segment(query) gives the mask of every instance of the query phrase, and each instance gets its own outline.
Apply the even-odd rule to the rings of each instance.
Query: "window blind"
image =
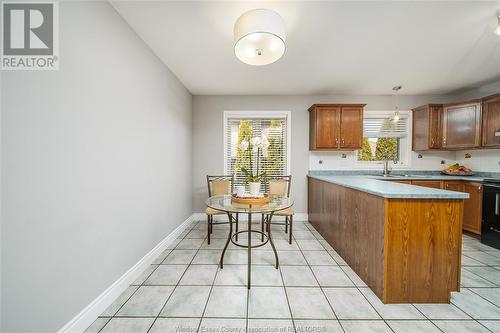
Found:
[[[266,156],[261,156],[259,166],[259,174],[265,171],[268,177],[272,177],[285,175],[287,171],[287,122],[286,118],[252,118],[248,119],[240,118],[227,118],[226,137],[226,169],[228,173],[235,175],[235,185],[246,185],[247,181],[245,176],[241,171],[241,167],[252,169],[254,174],[256,174],[257,166],[257,152],[252,151],[250,152],[242,150],[239,145],[243,139],[248,140],[253,137],[259,137],[266,136],[270,144]],[[251,157],[252,164],[249,163]]]
[[[400,138],[408,136],[408,131],[407,127],[408,119],[407,117],[401,116],[399,120],[395,121],[390,117],[368,117],[364,118],[363,125],[363,136],[367,138],[371,138],[396,137]]]

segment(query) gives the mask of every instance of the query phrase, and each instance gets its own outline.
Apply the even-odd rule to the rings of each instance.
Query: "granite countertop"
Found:
[[[407,198],[414,199],[469,199],[469,193],[457,192],[399,183],[391,182],[386,180],[411,179],[413,178],[402,176],[401,178],[395,177],[385,178],[381,176],[371,175],[317,175],[311,172],[308,176],[312,178],[328,182],[350,188],[386,198],[390,198],[395,199],[399,198],[403,199]],[[436,178],[430,178],[418,176],[415,180],[433,179],[440,180]],[[448,175],[446,179],[450,179]],[[456,178],[452,177],[456,179],[460,179],[460,177]]]

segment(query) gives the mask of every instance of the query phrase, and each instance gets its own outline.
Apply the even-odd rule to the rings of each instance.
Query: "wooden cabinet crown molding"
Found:
[[[324,108],[333,107],[363,107],[363,108],[367,105],[365,104],[352,104],[346,103],[348,104],[342,103],[336,103],[332,104],[315,104],[311,105],[308,110],[309,112],[313,110],[318,107],[326,107]]]

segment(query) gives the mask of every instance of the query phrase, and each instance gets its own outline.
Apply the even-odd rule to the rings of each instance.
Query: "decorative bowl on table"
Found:
[[[269,198],[268,194],[264,194],[256,196],[248,194],[246,194],[243,196],[237,196],[236,194],[232,194],[232,199],[231,197],[232,202],[233,202],[241,204],[246,204],[261,205],[269,203]]]
[[[473,171],[470,169],[464,166],[457,163],[453,165],[452,165],[445,169],[440,172],[447,175],[456,176],[469,176],[474,175]]]

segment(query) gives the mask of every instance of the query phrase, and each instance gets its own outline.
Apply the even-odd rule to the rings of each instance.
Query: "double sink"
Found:
[[[379,177],[388,178],[414,178],[427,179],[431,178],[431,176],[413,175],[408,174],[400,175],[393,175],[387,174],[389,175],[382,175]]]

